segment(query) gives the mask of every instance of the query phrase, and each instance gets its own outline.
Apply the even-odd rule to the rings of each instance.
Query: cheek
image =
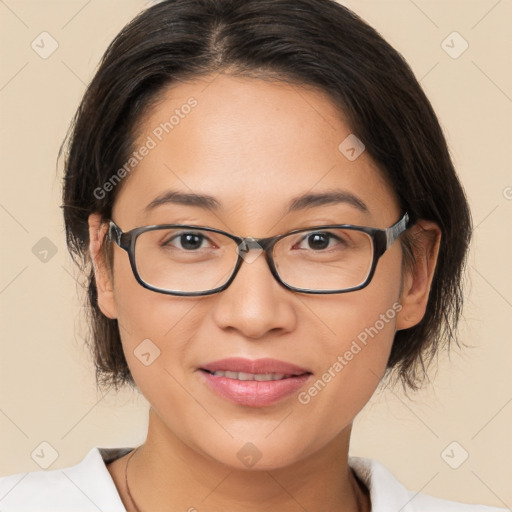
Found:
[[[352,421],[370,398],[384,373],[394,337],[396,316],[401,306],[392,301],[366,300],[359,306],[352,304],[342,304],[342,311],[328,323],[335,326],[334,332],[319,340],[313,340],[317,350],[322,353],[321,362],[315,373],[316,380],[298,396],[298,402],[306,407],[312,415],[324,414],[324,424],[331,425],[333,432]]]
[[[361,290],[329,298],[323,297],[316,307],[311,305],[312,310],[321,312],[324,336],[315,335],[311,342],[322,355],[319,359],[320,364],[317,368],[315,381],[298,396],[298,401],[311,416],[321,417],[326,429],[331,431],[333,435],[342,427],[350,423],[371,397],[385,371],[394,338],[396,318],[401,306],[398,302],[400,282],[400,270],[396,264],[390,265],[384,259],[369,286]]]
[[[118,323],[126,359],[135,380],[140,388],[144,387],[144,381],[161,379],[164,368],[173,368],[181,363],[180,354],[201,321],[197,304],[198,299],[161,294],[142,287],[134,278],[128,259],[121,256],[114,265],[114,295],[118,317]]]

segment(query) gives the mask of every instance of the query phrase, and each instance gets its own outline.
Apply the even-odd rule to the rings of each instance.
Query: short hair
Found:
[[[328,94],[333,103],[341,109],[353,133],[359,138],[395,192],[402,211],[407,211],[412,218],[435,221],[442,233],[438,258],[424,317],[418,324],[395,333],[386,373],[405,388],[418,389],[428,375],[427,370],[438,351],[457,341],[456,330],[463,306],[463,275],[471,233],[471,217],[465,194],[455,171],[440,124],[430,103],[406,61],[380,34],[349,9],[332,0],[165,0],[141,12],[123,28],[107,49],[82,99],[59,153],[66,142],[63,195],[63,207],[68,250],[87,278],[90,333],[87,340],[95,361],[97,387],[117,387],[126,384],[136,387],[124,356],[117,320],[106,318],[99,309],[96,284],[88,250],[88,216],[94,212],[109,220],[118,188],[113,186],[109,192],[96,193],[122,166],[133,151],[137,133],[137,124],[170,84],[221,72],[237,76],[277,80],[316,88]],[[414,242],[409,230],[400,238],[406,266],[414,264]]]

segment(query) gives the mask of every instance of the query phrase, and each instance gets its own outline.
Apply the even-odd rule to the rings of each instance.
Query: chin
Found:
[[[296,440],[292,440],[290,436],[272,434],[267,438],[260,433],[253,436],[247,434],[243,440],[239,438],[225,439],[228,434],[223,435],[224,439],[216,438],[212,436],[206,436],[203,431],[202,438],[196,446],[198,451],[216,462],[237,470],[274,470],[286,467],[298,461],[301,456],[306,456],[304,445]],[[312,445],[309,451],[314,451]],[[205,443],[206,438],[211,442]],[[283,441],[288,438],[288,442]]]

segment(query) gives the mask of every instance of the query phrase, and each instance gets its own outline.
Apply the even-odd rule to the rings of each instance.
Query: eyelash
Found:
[[[302,235],[299,241],[293,244],[293,247],[307,240],[311,237],[315,235],[320,235],[328,237],[329,241],[336,240],[342,244],[348,244],[348,240],[344,240],[338,236],[333,233],[326,231],[312,231]],[[192,231],[183,231],[183,232],[175,234],[170,238],[162,242],[161,246],[167,247],[169,246],[173,246],[172,242],[175,240],[181,240],[181,237],[188,235],[195,235],[201,238],[201,243],[204,241],[208,241],[216,247],[216,244],[208,237],[204,234]],[[331,245],[327,247],[332,248]],[[203,247],[199,247],[200,250]]]

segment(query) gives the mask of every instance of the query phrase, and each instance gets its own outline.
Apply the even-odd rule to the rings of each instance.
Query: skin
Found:
[[[202,297],[181,297],[156,293],[137,284],[125,252],[114,244],[113,269],[109,269],[100,250],[105,230],[97,213],[90,216],[90,253],[94,263],[100,306],[105,316],[118,319],[125,356],[138,387],[150,404],[148,437],[129,463],[130,490],[141,511],[200,510],[258,511],[264,502],[266,511],[354,511],[370,509],[367,489],[357,484],[347,462],[352,421],[372,395],[384,373],[395,331],[416,325],[424,315],[439,247],[440,231],[434,223],[421,221],[411,229],[417,235],[416,266],[402,275],[402,248],[397,240],[379,261],[373,280],[365,289],[345,294],[320,295],[300,294],[281,287],[271,274],[263,256],[243,265],[233,283],[224,292]],[[193,95],[199,104],[143,159],[121,185],[111,217],[125,231],[140,226],[163,223],[187,223],[219,228],[242,236],[264,237],[325,223],[344,223],[387,228],[402,216],[395,195],[366,151],[350,162],[337,147],[352,131],[325,93],[311,88],[221,74],[169,87],[163,100],[140,122],[138,148],[155,128]],[[272,406],[254,408],[237,405],[214,394],[202,382],[197,367],[217,359],[237,356],[252,359],[271,356],[310,369],[315,382],[350,346],[352,341],[398,301],[403,308],[306,406],[298,402],[296,393]],[[305,192],[319,192],[335,188],[351,191],[365,202],[370,212],[363,213],[347,203],[328,204],[285,215],[289,199]],[[144,207],[168,188],[212,195],[223,205],[217,213],[194,206],[165,204],[145,214]],[[134,510],[123,484],[127,455],[107,466],[128,511]],[[137,346],[148,337],[162,352],[150,366],[143,365],[133,353]],[[236,454],[249,441],[263,454],[254,467],[247,468]]]

